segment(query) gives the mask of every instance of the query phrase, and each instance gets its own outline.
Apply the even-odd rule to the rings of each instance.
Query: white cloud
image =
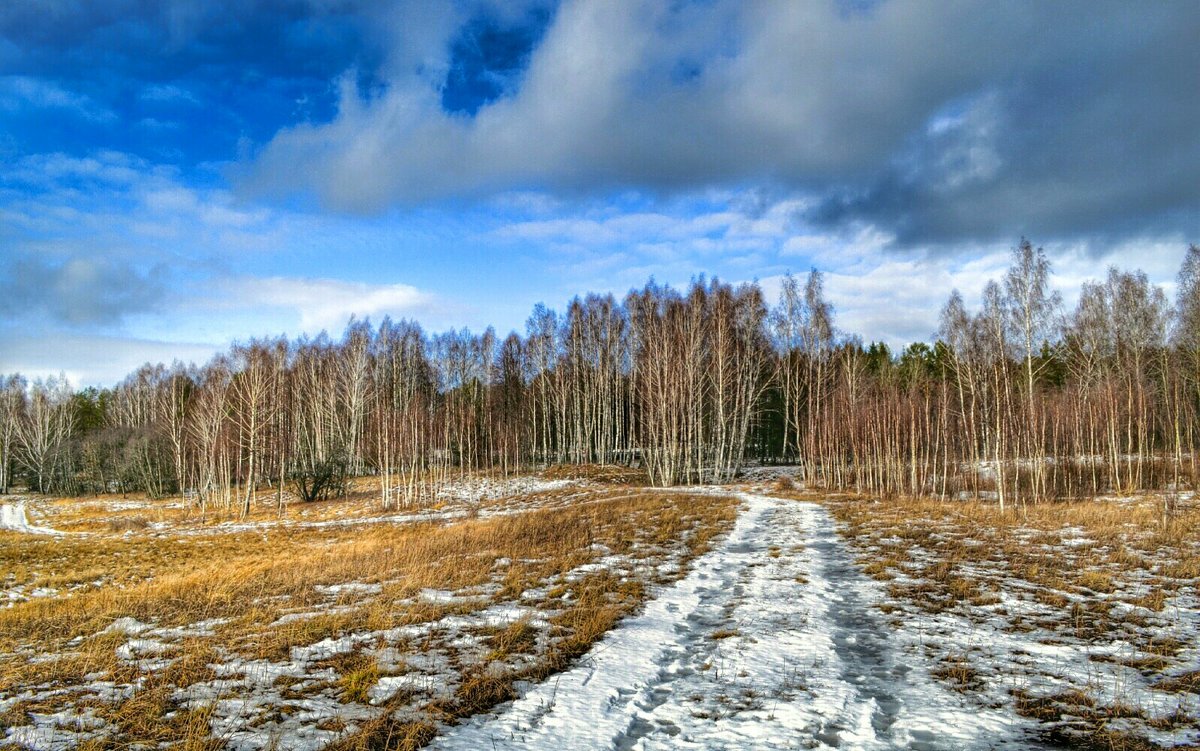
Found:
[[[173,297],[161,316],[138,318],[123,335],[47,329],[35,335],[15,329],[0,330],[0,373],[19,372],[36,377],[64,372],[74,385],[111,385],[145,362],[204,361],[236,340],[286,333],[292,336],[328,331],[332,336],[338,336],[352,316],[378,323],[386,314],[395,318],[443,315],[447,306],[440,305],[436,297],[409,285],[359,283],[328,279],[239,277],[206,284],[196,295]],[[190,337],[192,341],[178,340],[179,336]]]
[[[151,102],[180,102],[199,106],[200,102],[191,92],[178,86],[152,84],[143,87],[139,95],[140,100]]]
[[[65,374],[75,388],[112,386],[144,363],[170,363],[175,360],[202,363],[224,348],[216,345],[149,340],[130,337],[75,334],[63,332],[48,332],[42,335],[18,334],[3,337],[3,345],[0,349],[0,373],[21,373],[31,378]]]
[[[913,341],[930,341],[939,327],[938,317],[952,290],[958,289],[969,309],[978,309],[983,288],[990,279],[1001,283],[1010,263],[1011,246],[1000,244],[975,248],[968,259],[916,253],[899,256],[871,239],[872,231],[865,230],[847,243],[839,244],[837,238],[822,246],[820,236],[805,236],[801,242],[788,243],[789,252],[804,253],[825,276],[826,296],[835,307],[837,328],[845,332],[862,336],[866,341],[881,340],[896,350]],[[1187,246],[1183,240],[1146,238],[1127,242],[1099,255],[1085,243],[1047,245],[1044,249],[1052,264],[1051,286],[1063,295],[1063,313],[1069,315],[1076,303],[1082,282],[1104,279],[1109,265],[1145,271],[1151,281],[1173,295],[1174,281]],[[778,296],[781,276],[772,276],[761,280],[769,302],[774,303]],[[796,271],[797,275],[808,273],[806,269]]]
[[[369,317],[377,323],[385,314],[397,318],[418,316],[433,309],[436,304],[436,297],[407,284],[372,284],[329,279],[267,277],[263,278],[243,278],[232,280],[224,285],[224,298],[218,305],[238,309],[261,310],[282,320],[292,320],[303,332],[314,333],[325,330],[335,335],[340,333],[352,316],[362,319]]]
[[[63,109],[72,111],[86,119],[98,122],[106,122],[115,120],[117,115],[109,109],[100,105],[89,97],[69,91],[51,82],[33,77],[16,75],[0,76],[0,110],[17,110],[27,106],[45,109]]]
[[[1019,14],[980,8],[946,8],[937,14],[887,3],[860,17],[847,18],[835,4],[773,2],[750,5],[728,0],[694,6],[643,1],[614,4],[569,0],[559,7],[514,96],[495,99],[470,120],[442,111],[439,94],[456,19],[453,14],[412,13],[408,4],[392,17],[430,30],[424,43],[414,45],[410,34],[392,44],[387,92],[364,97],[346,77],[335,122],[318,126],[304,124],[282,131],[261,154],[254,183],[271,187],[308,186],[338,209],[375,209],[393,200],[409,201],[463,194],[483,194],[524,184],[570,188],[641,184],[695,187],[731,180],[830,175],[887,159],[945,101],[964,94],[986,64],[973,55],[948,68],[937,52],[955,59],[971,46],[948,38],[945,28],[960,20],[959,36],[987,40],[1027,30]],[[695,74],[680,79],[680,68]]]
[[[586,249],[591,251],[641,249],[654,256],[720,254],[737,251],[773,249],[793,231],[791,226],[799,201],[778,201],[760,213],[749,214],[734,210],[723,203],[706,200],[699,206],[689,202],[679,205],[664,205],[658,210],[586,209],[577,213],[562,212],[557,216],[515,221],[500,225],[489,233],[489,237],[505,242],[518,241],[545,244],[553,247]]]
[[[0,179],[0,189],[8,188],[11,198],[2,209],[7,225],[23,232],[28,239],[40,236],[74,240],[78,244],[72,253],[121,252],[136,258],[171,256],[179,243],[211,248],[210,253],[219,254],[229,245],[239,250],[249,249],[275,229],[281,212],[241,204],[229,190],[218,188],[193,188],[175,168],[152,165],[132,155],[104,150],[83,158],[60,153],[34,154],[19,158]]]

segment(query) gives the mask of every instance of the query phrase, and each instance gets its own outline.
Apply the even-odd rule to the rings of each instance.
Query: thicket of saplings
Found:
[[[682,292],[652,282],[623,299],[593,294],[572,300],[562,314],[537,305],[523,335],[450,331],[429,336],[412,320],[352,321],[340,338],[263,339],[237,344],[205,365],[144,366],[113,388],[73,391],[64,379],[5,378],[0,400],[0,491],[21,483],[34,491],[64,493],[143,491],[152,497],[182,492],[205,511],[246,514],[267,488],[280,505],[291,497],[314,500],[343,494],[353,476],[376,475],[384,507],[420,502],[457,473],[485,470],[508,473],[549,465],[622,464],[640,468],[658,486],[728,481],[749,461],[796,463],[805,484],[888,496],[983,497],[1007,504],[1153,490],[1169,495],[1197,486],[1200,427],[1200,247],[1188,248],[1173,301],[1142,272],[1109,269],[1106,280],[1084,283],[1073,311],[1050,289],[1046,254],[1023,240],[1004,278],[986,285],[979,310],[968,311],[956,290],[945,305],[934,344],[914,343],[898,353],[837,330],[818,270],[802,281],[788,276],[773,308],[757,285],[698,280]]]

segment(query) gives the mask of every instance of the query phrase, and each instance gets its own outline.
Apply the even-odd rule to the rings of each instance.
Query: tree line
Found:
[[[748,461],[796,463],[806,484],[883,495],[993,498],[1001,504],[1196,486],[1200,409],[1200,247],[1188,248],[1173,301],[1141,272],[1111,268],[1104,280],[1084,283],[1076,307],[1068,312],[1049,284],[1050,266],[1043,251],[1022,240],[1003,279],[986,284],[979,310],[969,311],[956,290],[945,303],[933,343],[913,343],[898,353],[838,330],[820,271],[784,279],[778,301],[769,306],[759,286],[699,279],[683,291],[651,282],[623,298],[592,294],[572,300],[562,313],[536,305],[522,335],[460,330],[428,335],[412,320],[352,321],[340,337],[273,338],[238,343],[203,365],[145,365],[112,388],[73,391],[62,377],[32,381],[13,374],[0,380],[0,492],[20,483],[40,492],[144,492],[153,497],[182,492],[201,509],[246,514],[267,488],[280,506],[290,497],[313,500],[343,495],[353,476],[378,475],[380,502],[387,508],[431,498],[454,475],[483,469],[509,473],[545,465],[620,464],[641,467],[655,485],[720,482],[734,478]]]

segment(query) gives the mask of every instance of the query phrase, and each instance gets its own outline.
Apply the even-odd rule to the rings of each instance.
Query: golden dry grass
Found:
[[[80,497],[40,498],[34,502],[45,523],[61,531],[95,533],[153,532],[152,526],[168,527],[172,530],[195,528],[223,534],[220,525],[235,524],[339,523],[368,518],[401,517],[414,511],[437,512],[451,509],[473,511],[503,506],[514,502],[527,509],[543,500],[553,500],[552,493],[541,499],[538,492],[517,491],[505,496],[506,476],[496,471],[478,471],[463,477],[451,478],[449,485],[441,486],[439,498],[426,498],[416,505],[385,509],[381,502],[379,477],[362,477],[349,479],[345,497],[309,502],[302,502],[289,481],[284,487],[282,508],[278,505],[279,494],[276,488],[266,485],[256,488],[248,516],[242,517],[242,501],[246,489],[236,486],[232,490],[232,507],[211,504],[202,515],[194,501],[175,496],[151,499],[140,493],[122,494],[104,494]],[[578,481],[587,487],[589,495],[608,487],[613,494],[645,489],[649,482],[644,471],[611,465],[555,465],[542,472],[541,479]],[[485,489],[484,497],[471,502],[460,501],[450,489],[463,483]],[[404,485],[405,476],[392,477],[393,488]]]
[[[646,470],[614,465],[591,464],[587,465],[561,464],[551,466],[542,473],[547,479],[582,479],[601,484],[618,485],[628,487],[639,486],[645,486],[649,484],[649,478]]]
[[[146,741],[196,748],[220,746],[208,733],[204,707],[182,708],[171,698],[176,689],[214,679],[213,666],[227,658],[286,660],[293,650],[331,638],[435,621],[453,613],[468,614],[494,603],[517,600],[535,586],[546,590],[539,603],[549,613],[550,633],[542,635],[521,619],[485,634],[488,651],[479,656],[459,655],[459,680],[452,697],[416,707],[429,721],[396,720],[391,705],[409,698],[401,693],[382,708],[379,717],[338,740],[337,748],[416,748],[428,741],[435,721],[465,716],[511,697],[515,681],[540,679],[568,666],[623,617],[641,607],[650,585],[664,580],[654,565],[644,566],[635,578],[600,569],[572,579],[565,574],[604,555],[628,554],[645,560],[692,559],[733,522],[736,504],[731,498],[612,488],[560,507],[442,522],[319,529],[281,525],[221,534],[190,535],[186,526],[156,535],[101,532],[55,540],[6,534],[0,560],[15,573],[9,583],[60,588],[59,596],[22,601],[0,612],[0,695],[16,695],[28,689],[71,688],[99,680],[138,686],[132,696],[99,709],[112,731],[99,748]],[[168,646],[169,666],[144,669],[118,652],[130,637],[111,626],[127,617],[160,628],[212,624]],[[388,670],[357,649],[324,665],[338,676],[330,688],[343,701],[366,705],[370,689]],[[19,725],[35,706],[17,704],[2,719],[7,725]],[[431,602],[418,595],[427,590],[476,594]],[[334,595],[321,588],[350,582],[361,585]],[[438,646],[432,642],[400,645],[416,652]]]

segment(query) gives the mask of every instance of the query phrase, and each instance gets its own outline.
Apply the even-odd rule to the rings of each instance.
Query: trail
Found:
[[[33,534],[60,536],[65,533],[46,527],[36,526],[29,523],[24,502],[18,502],[10,504],[0,504],[0,530],[12,531]]]
[[[642,751],[653,749],[1029,749],[1042,747],[1026,737],[1026,726],[1005,711],[988,709],[935,683],[918,655],[899,654],[890,629],[874,605],[882,598],[878,584],[862,575],[825,510],[818,505],[744,494],[742,511],[727,539],[695,562],[690,574],[652,599],[641,614],[620,624],[573,668],[529,689],[517,700],[448,730],[431,745],[432,749],[604,749]]]

